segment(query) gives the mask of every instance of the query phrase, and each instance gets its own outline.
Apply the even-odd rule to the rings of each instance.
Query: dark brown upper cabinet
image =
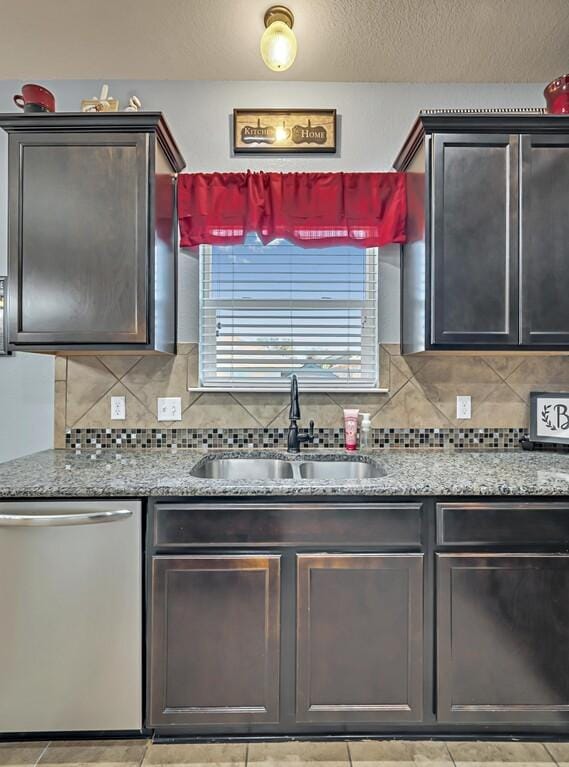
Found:
[[[9,349],[53,353],[79,353],[101,350],[125,353],[176,352],[176,255],[177,245],[176,174],[186,166],[161,113],[61,114],[0,115],[0,126],[9,133],[8,153]]]
[[[439,113],[420,115],[393,165],[397,170],[408,172],[409,242],[402,247],[401,347],[403,353],[446,350],[569,350],[569,219],[566,214],[569,204],[569,121],[564,117],[540,114],[483,114]]]
[[[553,135],[534,134],[521,136],[520,143],[520,256],[521,302],[522,306],[520,336],[521,343],[529,347],[540,346],[569,347],[569,123],[564,132]]]

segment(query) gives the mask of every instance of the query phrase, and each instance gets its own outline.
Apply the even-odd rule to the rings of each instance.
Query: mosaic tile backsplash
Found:
[[[66,447],[73,449],[103,449],[108,448],[121,449],[198,448],[227,449],[246,448],[250,449],[287,448],[287,429],[213,429],[207,430],[185,429],[69,429],[66,434]],[[518,448],[520,438],[526,434],[525,429],[373,429],[371,448],[433,448],[492,449],[506,450]],[[315,429],[315,442],[303,450],[343,448],[344,444],[344,429]]]
[[[187,391],[198,382],[198,352],[196,344],[179,344],[179,354],[173,357],[91,356],[56,359],[55,446],[154,448],[175,445],[179,447],[284,447],[288,422],[288,397],[287,393],[209,392]],[[436,356],[401,357],[397,345],[381,346],[381,385],[387,392],[353,394],[300,392],[303,428],[311,418],[316,423],[317,447],[343,447],[343,407],[356,407],[371,414],[374,447],[446,447],[506,449],[517,446],[519,437],[526,433],[529,422],[529,393],[533,390],[569,391],[569,356],[542,355]],[[182,398],[182,422],[157,422],[156,398],[175,395]],[[123,395],[126,399],[126,421],[110,421],[110,396]],[[456,420],[456,395],[472,397],[472,420]]]

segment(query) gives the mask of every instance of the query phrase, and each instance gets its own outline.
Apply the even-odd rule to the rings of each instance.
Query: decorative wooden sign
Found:
[[[551,392],[530,392],[530,442],[546,442],[562,444],[569,444],[569,393]]]
[[[233,141],[235,153],[279,153],[300,152],[304,153],[319,152],[336,153],[336,109],[308,110],[255,110],[235,109],[233,115]]]

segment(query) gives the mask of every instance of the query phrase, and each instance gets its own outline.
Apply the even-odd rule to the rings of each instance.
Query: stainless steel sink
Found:
[[[245,480],[273,480],[286,479],[309,480],[355,480],[379,478],[385,476],[386,472],[378,465],[357,457],[341,457],[334,460],[318,459],[309,459],[292,461],[254,456],[248,457],[230,457],[217,456],[203,460],[190,472],[193,477],[205,479]]]
[[[370,479],[383,477],[386,473],[380,466],[360,460],[347,460],[307,460],[299,464],[300,479],[315,480],[347,480]]]
[[[195,477],[209,479],[248,480],[259,480],[266,479],[273,480],[294,478],[292,464],[286,460],[263,458],[244,458],[215,458],[205,461],[194,468],[190,473]]]

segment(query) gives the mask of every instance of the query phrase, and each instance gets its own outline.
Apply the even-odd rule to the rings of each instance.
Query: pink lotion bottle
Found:
[[[357,450],[357,435],[359,411],[358,409],[344,409],[344,425],[345,445],[345,449],[349,451],[353,451]]]

